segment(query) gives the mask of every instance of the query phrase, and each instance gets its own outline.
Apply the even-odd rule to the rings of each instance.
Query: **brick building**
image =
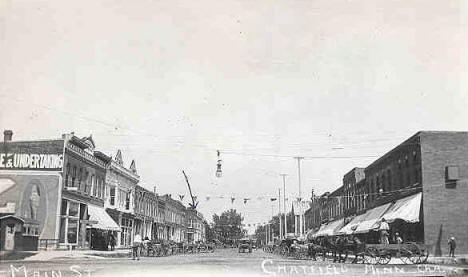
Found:
[[[177,242],[181,242],[186,241],[186,236],[187,232],[186,227],[186,207],[179,201],[171,198],[171,195],[167,194],[161,197],[165,203],[165,218],[164,222],[165,228],[165,238]]]
[[[186,215],[187,237],[187,242],[191,243],[199,241],[205,241],[205,222],[202,214],[196,210],[195,210],[191,208],[187,208],[186,211]]]
[[[420,131],[375,161],[364,169],[356,168],[345,174],[342,186],[329,194],[325,194],[313,203],[307,214],[309,215],[309,222],[316,224],[319,220],[323,223],[319,231],[330,234],[351,233],[364,236],[372,242],[378,242],[378,236],[373,232],[382,218],[386,218],[390,223],[392,233],[398,231],[403,235],[405,240],[423,242],[430,245],[436,245],[439,231],[442,235],[442,250],[449,236],[457,237],[457,250],[468,253],[468,200],[468,141],[468,132]],[[342,229],[331,230],[324,228],[338,218],[342,218],[345,224]]]
[[[134,204],[135,202],[134,213],[135,220],[134,229],[134,234],[140,234],[143,238],[147,237],[150,239],[155,239],[157,235],[155,230],[153,228],[155,222],[158,214],[158,198],[156,194],[142,187],[143,186],[135,185],[135,195]]]
[[[135,188],[139,181],[139,177],[134,166],[133,169],[125,167],[122,156],[122,152],[118,150],[115,156],[107,166],[105,198],[105,207],[107,212],[120,227],[120,231],[115,235],[116,241],[116,247],[130,247],[133,242],[135,219],[134,215],[135,197]]]

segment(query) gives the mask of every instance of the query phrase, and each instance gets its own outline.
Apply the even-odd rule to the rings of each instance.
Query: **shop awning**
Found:
[[[90,205],[88,205],[88,209],[89,219],[91,221],[98,222],[93,224],[90,227],[103,230],[116,231],[120,231],[121,229],[116,223],[107,213],[104,209],[104,208],[96,206]]]
[[[326,225],[321,227],[319,231],[315,234],[314,233],[314,237],[325,236],[330,236],[338,234],[335,232],[340,229],[344,224],[344,220],[343,219],[339,219],[331,222]]]
[[[352,234],[357,227],[365,218],[366,213],[365,215],[365,213],[355,217],[347,224],[336,233],[341,234],[345,234],[347,235]]]
[[[420,208],[422,196],[422,192],[406,197],[395,202],[395,204],[382,216],[389,223],[399,219],[412,223],[419,222],[419,218]]]
[[[361,223],[359,223],[354,232],[355,233],[365,233],[377,227],[376,224],[381,218],[383,214],[387,211],[392,204],[393,203],[388,203],[381,206],[379,206],[370,210],[365,213],[365,216]]]

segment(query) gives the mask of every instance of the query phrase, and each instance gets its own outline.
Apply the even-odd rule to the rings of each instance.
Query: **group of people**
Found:
[[[382,218],[380,222],[379,229],[378,229],[380,232],[380,243],[383,244],[390,244],[389,239],[390,233],[390,229],[389,225],[385,219],[386,218]],[[394,235],[394,242],[397,244],[402,244],[403,242],[403,240],[399,232],[396,232]]]
[[[145,237],[143,241],[142,238],[140,234],[136,234],[134,237],[132,248],[132,259],[135,260],[140,260],[141,253],[144,249],[148,249],[148,244],[149,246],[150,241],[148,237]]]

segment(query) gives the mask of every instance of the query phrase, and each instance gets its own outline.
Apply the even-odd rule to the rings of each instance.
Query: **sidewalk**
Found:
[[[56,250],[40,251],[4,252],[0,253],[0,262],[7,261],[23,260],[26,261],[48,261],[52,260],[75,259],[94,259],[117,258],[121,258],[130,257],[130,249],[117,249],[114,251],[82,250]]]
[[[453,257],[443,256],[439,257],[429,256],[427,263],[434,264],[452,265],[456,264],[461,265],[468,265],[468,254],[461,254],[451,258]]]

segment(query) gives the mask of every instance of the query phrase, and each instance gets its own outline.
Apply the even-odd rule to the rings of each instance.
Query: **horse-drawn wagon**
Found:
[[[388,264],[392,258],[396,258],[400,259],[403,263],[408,264],[418,264],[425,263],[427,260],[429,255],[428,246],[423,244],[420,244],[412,242],[400,244],[365,244],[365,251],[363,255],[364,262],[370,264]]]

